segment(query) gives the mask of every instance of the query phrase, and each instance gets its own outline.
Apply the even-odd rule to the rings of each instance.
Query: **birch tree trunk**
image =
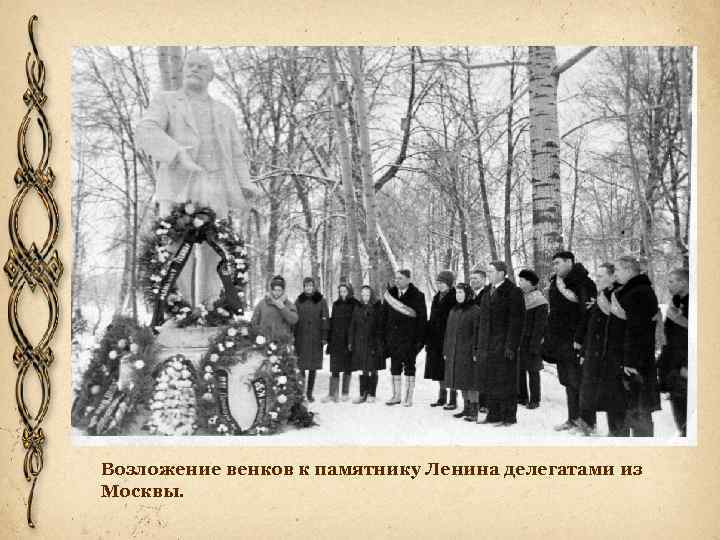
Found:
[[[369,285],[379,292],[380,284],[378,280],[379,262],[379,251],[377,237],[377,209],[376,205],[371,152],[368,123],[368,113],[364,87],[364,76],[362,66],[362,50],[358,47],[349,47],[354,84],[359,136],[361,165],[366,222],[367,237],[366,244],[369,262]]]
[[[514,110],[514,101],[516,89],[515,81],[516,79],[516,68],[513,63],[510,67],[509,95],[510,101],[510,105],[507,112],[507,124],[506,128],[507,146],[506,176],[505,180],[504,201],[504,256],[507,267],[507,274],[514,282],[514,271],[512,262],[511,229],[511,204],[512,182],[514,159],[514,137],[513,132]],[[515,62],[515,50],[513,47],[512,61]]]
[[[343,183],[345,197],[346,223],[346,230],[348,242],[348,251],[350,282],[357,291],[362,284],[359,250],[357,234],[358,230],[355,196],[352,175],[352,167],[349,142],[346,127],[344,121],[342,107],[340,100],[343,96],[339,95],[338,88],[339,76],[335,61],[333,48],[327,46],[324,50],[329,69],[334,120],[338,139],[337,143],[339,148]]]
[[[556,48],[547,46],[537,47],[530,46],[529,51],[529,111],[532,188],[533,217],[533,259],[534,269],[543,281],[551,274],[551,261],[553,253],[562,248],[562,210],[560,192],[560,176],[559,139],[557,105],[557,89],[558,77],[554,72],[556,64]]]

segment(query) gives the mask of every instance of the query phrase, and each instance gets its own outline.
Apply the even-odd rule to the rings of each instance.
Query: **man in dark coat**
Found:
[[[588,276],[588,272],[581,263],[576,263],[573,254],[568,251],[560,251],[553,256],[553,266],[555,273],[550,279],[550,285],[548,290],[549,310],[548,323],[543,343],[543,357],[548,363],[556,363],[559,381],[566,388],[567,404],[567,420],[554,428],[558,431],[573,429],[579,416],[579,392],[581,381],[581,365],[577,352],[581,347],[582,338],[577,333],[579,328],[583,327],[588,308],[597,296],[596,286]]]
[[[391,367],[393,394],[387,405],[395,405],[402,402],[406,406],[411,406],[412,402],[415,380],[415,358],[425,344],[425,329],[427,321],[427,309],[424,294],[410,282],[411,275],[410,270],[402,269],[395,274],[395,286],[388,288],[384,295],[384,344],[385,354],[391,358]],[[402,396],[402,376],[404,371],[406,379],[406,390],[403,401]]]
[[[688,346],[689,288],[689,275],[687,270],[682,268],[671,271],[668,281],[668,289],[672,297],[666,313],[664,327],[666,343],[663,347],[660,363],[660,372],[663,392],[669,392],[673,414],[678,431],[682,437],[686,437],[687,409]]]
[[[518,388],[518,403],[524,405],[529,409],[534,409],[539,406],[541,395],[540,372],[543,368],[541,353],[541,345],[547,323],[548,311],[548,303],[543,294],[537,288],[539,278],[535,272],[529,269],[524,269],[519,274],[519,286],[524,293],[525,313],[523,332],[518,350]]]
[[[447,320],[451,309],[456,303],[455,292],[453,288],[455,278],[454,273],[448,270],[444,270],[439,273],[436,279],[438,290],[433,299],[431,306],[430,315],[425,336],[426,357],[424,378],[439,381],[439,395],[436,402],[431,403],[432,407],[442,406],[452,399],[452,395],[448,401],[445,394],[456,392],[456,390],[447,388],[444,383],[445,372],[443,354],[443,346]]]
[[[618,259],[616,266],[616,280],[622,286],[611,295],[611,319],[617,320],[622,331],[622,341],[618,344],[608,344],[608,350],[612,346],[614,352],[622,352],[619,359],[623,374],[628,406],[626,417],[627,427],[633,437],[652,437],[654,432],[651,412],[661,409],[657,387],[657,375],[655,363],[655,337],[656,317],[658,313],[658,302],[647,275],[642,273],[639,261],[633,256],[624,256]]]
[[[513,284],[506,276],[507,266],[503,261],[491,262],[489,273],[491,288],[482,298],[478,324],[476,349],[477,377],[476,385],[486,394],[488,412],[487,416],[481,423],[491,423],[497,426],[508,426],[516,423],[517,399],[517,353],[523,328],[525,307],[521,289]]]
[[[323,348],[327,342],[328,326],[328,308],[326,300],[316,288],[314,278],[308,277],[303,280],[303,292],[297,298],[295,302],[299,320],[294,329],[295,341],[295,347],[298,357],[298,366],[306,380],[306,391],[308,402],[314,402],[313,391],[316,375],[316,370],[322,369],[323,357]]]

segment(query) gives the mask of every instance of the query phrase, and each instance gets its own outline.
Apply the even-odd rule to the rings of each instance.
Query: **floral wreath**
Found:
[[[149,366],[153,364],[155,353],[154,336],[149,328],[139,326],[129,317],[116,317],[108,327],[103,337],[93,352],[93,356],[83,376],[78,395],[75,399],[72,408],[72,423],[74,427],[85,428],[90,435],[109,435],[119,431],[134,410],[137,403],[144,402],[149,396],[151,380],[148,375]]]
[[[285,422],[293,422],[299,427],[314,426],[313,413],[308,411],[304,403],[304,384],[291,346],[281,345],[273,341],[268,342],[263,335],[257,333],[247,321],[238,321],[222,332],[212,341],[208,350],[200,362],[198,387],[198,429],[210,435],[263,435],[276,433]],[[258,404],[258,412],[252,426],[243,431],[235,422],[227,408],[227,381],[220,373],[225,369],[248,361],[245,354],[251,350],[262,351],[266,357],[253,375],[251,381]]]
[[[196,427],[196,376],[193,364],[182,355],[178,354],[166,359],[155,371],[154,386],[149,406],[151,416],[144,428],[154,435],[192,435]]]
[[[173,317],[180,328],[192,325],[213,326],[221,326],[239,318],[244,312],[243,306],[233,310],[224,286],[220,298],[210,306],[198,306],[193,310],[189,302],[183,298],[174,284],[166,291],[164,287],[174,255],[174,251],[185,242],[198,243],[207,242],[213,244],[222,251],[232,271],[230,281],[243,305],[245,300],[245,288],[248,281],[248,271],[247,252],[243,241],[235,231],[228,219],[217,219],[214,211],[208,207],[197,207],[191,202],[174,204],[169,215],[158,219],[153,223],[150,234],[143,237],[138,264],[141,284],[146,302],[151,306],[162,300],[164,315]]]

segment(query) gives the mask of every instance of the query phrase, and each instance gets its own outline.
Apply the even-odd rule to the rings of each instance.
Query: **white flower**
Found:
[[[211,417],[208,420],[208,424],[211,425],[215,425],[217,422],[218,418],[216,415]]]
[[[232,341],[226,341],[225,344],[226,348],[232,348],[234,346],[234,342]]]
[[[287,377],[283,375],[283,376],[278,377],[277,382],[281,385],[285,385],[287,382]]]
[[[109,358],[114,360],[115,359],[117,358],[117,353],[115,350],[111,350],[108,355]]]
[[[211,366],[207,365],[205,367],[205,371],[208,372],[212,372],[213,370]]]
[[[237,330],[238,329],[230,327],[227,332],[228,336],[233,337],[237,335]]]
[[[136,360],[133,365],[134,365],[135,369],[140,370],[144,368],[145,364],[143,360]]]
[[[193,224],[195,228],[199,228],[203,226],[205,222],[200,218],[194,218],[193,220]]]
[[[168,389],[168,385],[164,382],[159,382],[156,388],[159,390],[166,390]]]
[[[224,433],[228,431],[228,429],[226,425],[225,424],[221,424],[217,427],[217,431],[221,433]]]
[[[277,419],[278,415],[276,412],[272,411],[269,414],[272,419]]]
[[[205,373],[203,377],[204,379],[204,380],[208,381],[212,379],[212,374],[210,373]]]
[[[162,228],[160,228],[155,231],[155,234],[159,236],[162,235],[167,234],[167,230]]]
[[[269,358],[269,360],[271,363],[272,364],[276,364],[278,361],[278,357],[275,355],[271,355]]]
[[[137,354],[139,350],[139,348],[138,344],[134,343],[130,345],[130,352],[134,354]]]
[[[259,335],[256,338],[256,344],[261,345],[265,344],[266,342],[265,336]]]
[[[90,391],[92,395],[96,395],[100,393],[101,389],[99,385],[93,385],[90,389]]]
[[[277,349],[277,345],[274,341],[269,344],[269,346],[270,350],[275,351]]]
[[[159,391],[154,394],[154,399],[158,401],[161,401],[165,399],[166,397],[166,396],[165,392]]]
[[[240,330],[240,334],[243,336],[247,336],[249,335],[249,331],[247,327],[243,326]]]
[[[218,358],[219,360],[219,355],[215,353],[212,353],[210,356],[209,360],[212,362],[217,362]]]
[[[277,397],[277,401],[282,404],[286,403],[287,401],[287,397],[283,394],[279,394]]]
[[[228,317],[230,316],[230,313],[226,310],[223,308],[221,307],[216,309],[217,313],[221,315],[221,316]]]
[[[213,400],[213,396],[211,393],[207,392],[203,394],[202,399],[209,402]]]
[[[185,369],[184,368],[181,372],[181,378],[184,379],[188,379],[190,376],[191,375],[189,370]]]
[[[160,224],[162,227],[167,228],[171,228],[171,224],[168,222],[164,220],[162,220]]]
[[[159,289],[157,288],[153,288],[152,290],[153,294],[159,294]]]
[[[190,214],[194,214],[195,210],[195,208],[194,204],[190,203],[187,203],[184,207],[185,213]]]
[[[127,340],[125,339],[120,339],[117,344],[117,347],[120,349],[124,349],[127,345]]]
[[[219,343],[217,346],[219,351],[222,352],[226,351],[225,350],[225,346],[224,348],[223,344]]]
[[[187,306],[186,306],[181,309],[181,312],[185,312],[186,313],[191,311],[191,308]]]

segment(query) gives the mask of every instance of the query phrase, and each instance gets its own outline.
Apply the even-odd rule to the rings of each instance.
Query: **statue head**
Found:
[[[192,51],[187,56],[183,68],[183,87],[198,92],[206,91],[208,86],[214,75],[214,68],[212,60],[208,54],[200,51]]]

